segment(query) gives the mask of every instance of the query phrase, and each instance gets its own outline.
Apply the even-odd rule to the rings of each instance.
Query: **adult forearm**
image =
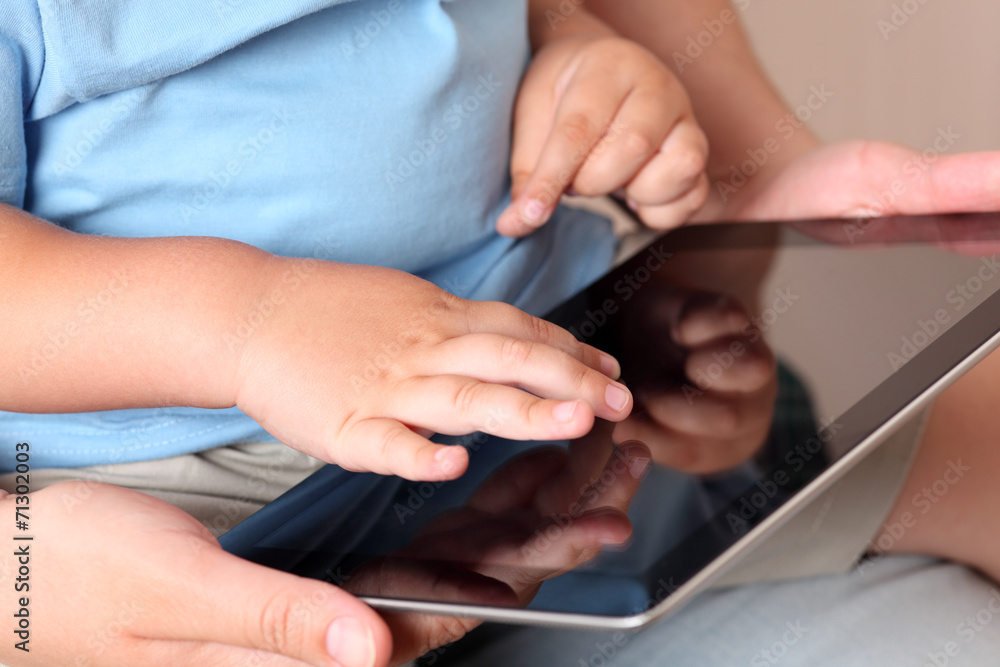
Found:
[[[587,0],[588,9],[624,36],[643,44],[671,67],[686,87],[699,122],[709,139],[711,148],[708,171],[713,184],[713,207],[721,208],[717,184],[726,181],[733,167],[739,167],[748,157],[747,152],[763,148],[769,140],[780,141],[780,148],[750,180],[762,182],[786,164],[816,146],[818,142],[808,129],[794,124],[792,134],[778,132],[776,126],[788,117],[789,110],[769,81],[755,57],[739,21],[738,10],[727,0]],[[750,192],[755,184],[747,184],[743,191]]]
[[[195,405],[203,407],[225,407],[233,405],[232,384],[240,349],[239,320],[251,312],[258,292],[254,275],[269,255],[242,243],[207,238],[122,239],[76,234],[37,219],[11,207],[0,205],[0,346],[0,409],[25,412],[67,412],[165,405]]]
[[[565,0],[528,0],[528,25],[533,53],[537,51],[551,41],[559,38],[577,36],[615,36],[615,31],[578,3],[567,7]]]

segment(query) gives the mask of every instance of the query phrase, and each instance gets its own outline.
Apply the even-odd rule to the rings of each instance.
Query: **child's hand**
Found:
[[[554,40],[539,50],[522,83],[515,111],[512,163],[512,204],[498,219],[498,232],[511,236],[524,236],[546,222],[567,189],[584,196],[600,196],[622,190],[628,202],[648,226],[663,229],[679,226],[706,201],[709,185],[704,171],[708,150],[707,140],[694,119],[687,95],[678,80],[655,56],[636,44],[620,38],[575,35]]]
[[[468,462],[464,447],[435,445],[424,437],[433,432],[454,435],[481,431],[510,439],[559,440],[581,436],[591,428],[595,416],[619,422],[629,413],[633,401],[627,389],[611,379],[620,373],[615,359],[577,341],[570,333],[505,304],[462,300],[427,282],[396,270],[275,257],[267,264],[263,295],[276,305],[245,342],[236,379],[236,404],[282,442],[310,455],[352,470],[398,475],[415,480],[442,480],[460,477]]]
[[[223,551],[214,537],[193,517],[167,503],[135,491],[93,482],[66,482],[29,495],[34,541],[12,542],[9,534],[0,564],[5,613],[15,612],[19,596],[29,598],[28,653],[13,648],[19,638],[8,630],[0,655],[3,663],[27,667],[59,665],[95,667],[129,665],[176,667],[211,665],[258,665],[262,667],[317,666],[367,667],[388,664],[392,642],[388,627],[375,611],[338,587],[254,564]],[[31,571],[29,592],[14,593],[14,580],[26,561]],[[5,516],[14,517],[14,496],[0,502]],[[16,556],[16,546],[28,552],[27,556]]]

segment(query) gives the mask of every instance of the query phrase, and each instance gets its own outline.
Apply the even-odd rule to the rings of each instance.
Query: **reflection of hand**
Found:
[[[278,667],[332,665],[332,656],[343,666],[385,665],[390,651],[390,636],[385,624],[373,610],[337,587],[254,564],[223,551],[216,540],[195,518],[162,501],[137,492],[105,484],[70,482],[51,486],[29,495],[34,541],[5,543],[26,548],[31,571],[24,594],[30,601],[30,653],[21,653],[8,638],[0,650],[0,661],[12,665],[146,665],[150,666],[255,665]],[[5,591],[13,592],[18,563],[11,548],[3,560]],[[15,496],[3,500],[4,516],[14,517]],[[4,594],[4,610],[10,614],[13,595]]]
[[[348,577],[343,586],[355,594],[521,607],[529,602],[543,582],[591,560],[603,546],[622,544],[631,536],[631,524],[624,513],[650,460],[649,451],[640,443],[627,443],[611,451],[607,429],[598,428],[594,434],[574,443],[569,452],[554,448],[532,450],[510,461],[485,482],[463,507],[438,518],[408,546],[389,557],[362,566]],[[394,637],[394,662],[404,662],[462,636],[481,622],[475,619],[443,617],[403,613],[385,613]]]
[[[745,310],[733,299],[719,295],[688,294],[673,308],[665,309],[679,311],[662,335],[671,337],[671,343],[660,347],[667,350],[675,344],[687,351],[681,365],[685,381],[680,386],[646,381],[633,388],[638,406],[631,416],[615,426],[614,440],[638,440],[649,446],[656,462],[690,473],[710,473],[730,468],[746,460],[756,452],[766,439],[773,415],[777,386],[775,358],[759,331],[753,327]],[[630,363],[623,353],[623,366],[627,369]]]

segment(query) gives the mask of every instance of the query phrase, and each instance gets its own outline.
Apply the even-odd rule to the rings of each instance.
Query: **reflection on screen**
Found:
[[[589,435],[570,443],[518,443],[478,434],[436,440],[464,444],[470,451],[470,472],[453,483],[418,483],[327,468],[222,539],[227,547],[260,562],[339,583],[356,594],[618,616],[642,612],[665,598],[1000,329],[999,227],[995,215],[778,224],[756,224],[687,228],[660,238],[605,278],[553,311],[548,317],[587,342],[616,355],[636,399],[636,411],[621,424],[599,423]]]

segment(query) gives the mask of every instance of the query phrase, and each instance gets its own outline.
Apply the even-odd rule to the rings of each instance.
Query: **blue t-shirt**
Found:
[[[199,235],[237,239],[278,254],[393,267],[419,275],[464,298],[507,301],[538,315],[600,274],[609,265],[615,243],[606,220],[562,208],[542,231],[517,241],[495,233],[495,220],[508,202],[512,106],[528,56],[525,0],[87,0],[4,0],[0,12],[0,200],[79,232],[129,237]],[[36,466],[75,466],[160,458],[269,435],[241,411],[171,408],[64,415],[0,414],[0,442],[30,441]],[[41,332],[31,365],[7,382],[30,381],[64,340],[55,332]],[[75,313],[77,327],[101,326],[99,299]],[[0,468],[12,468],[13,447],[0,447]]]

